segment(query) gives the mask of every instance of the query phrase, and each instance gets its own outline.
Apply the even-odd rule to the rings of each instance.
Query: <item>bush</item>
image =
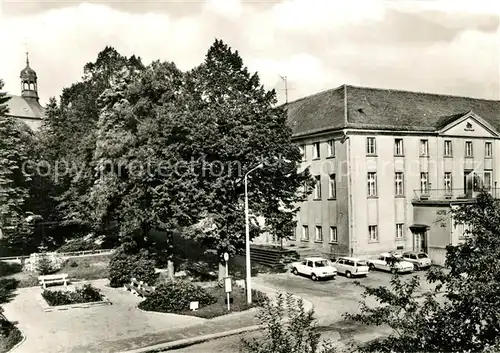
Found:
[[[57,251],[58,252],[75,252],[82,251],[97,250],[102,249],[100,245],[96,244],[91,240],[86,240],[83,238],[79,239],[77,239],[69,242],[61,246]]]
[[[302,299],[296,299],[290,294],[284,295],[279,292],[276,302],[269,301],[260,309],[259,316],[259,320],[264,326],[265,334],[263,339],[258,339],[250,340],[242,339],[242,343],[241,352],[256,353],[265,353],[269,352],[278,353],[301,353],[305,352],[312,353],[332,353],[336,352],[331,342],[326,340],[322,342],[317,327],[313,309],[306,311]]]
[[[145,298],[147,299],[139,304],[139,308],[144,310],[169,313],[172,312],[179,312],[189,310],[190,302],[198,301],[201,306],[209,305],[217,302],[217,298],[210,294],[205,289],[190,282],[177,280],[179,281],[170,281],[157,287],[155,291]]]
[[[258,290],[254,289],[252,289],[252,303],[256,305],[257,306],[261,306],[265,305],[268,301],[269,300],[268,296],[264,293]]]
[[[10,263],[2,261],[0,261],[0,277],[7,276],[13,274],[18,273],[22,271],[22,265],[17,263]]]
[[[138,253],[129,253],[125,252],[124,248],[122,246],[113,253],[109,265],[109,278],[111,287],[118,287],[122,286],[126,283],[130,282],[131,278],[135,278],[140,281],[143,281],[150,285],[154,284],[158,276],[155,272],[155,262],[146,250],[142,250]]]
[[[0,317],[0,352],[8,352],[17,344],[22,340],[22,335],[19,329],[11,322]]]
[[[215,270],[216,267],[214,265],[204,261],[199,261],[195,262],[191,261],[187,261],[180,264],[179,269],[186,272],[196,281],[203,282],[207,282],[214,281],[218,279],[218,274]]]
[[[42,296],[47,302],[51,306],[56,306],[72,304],[85,303],[101,301],[103,297],[100,290],[90,285],[91,284],[87,284],[80,288],[76,289],[75,292],[65,291],[57,291],[45,290],[42,292]]]
[[[8,302],[13,298],[15,290],[17,289],[19,285],[19,281],[17,279],[11,278],[7,278],[3,279],[0,279],[0,304],[6,303]]]
[[[37,272],[41,275],[46,275],[54,272],[54,267],[51,260],[50,259],[46,254],[40,254],[40,257],[37,262],[36,268]]]

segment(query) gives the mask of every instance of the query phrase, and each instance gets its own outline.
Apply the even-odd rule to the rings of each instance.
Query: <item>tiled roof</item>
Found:
[[[22,97],[18,96],[9,96],[11,97],[7,102],[8,107],[9,111],[8,115],[16,117],[34,119],[42,119],[44,113],[44,109],[39,103],[39,102],[33,99],[26,99]]]
[[[376,129],[408,131],[435,131],[471,110],[500,131],[500,101],[444,95],[385,89],[359,87],[345,85],[329,90],[288,103],[285,107],[288,111],[288,118],[296,137],[330,129],[353,128]]]

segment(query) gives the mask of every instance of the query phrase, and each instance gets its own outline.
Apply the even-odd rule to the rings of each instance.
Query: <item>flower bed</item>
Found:
[[[88,303],[95,302],[99,302],[103,301],[104,296],[100,292],[100,290],[94,287],[89,284],[85,284],[82,288],[78,288],[74,291],[63,291],[45,290],[42,292],[42,296],[45,300],[49,306],[57,306],[75,304]]]
[[[18,328],[11,322],[7,320],[2,316],[0,314],[0,353],[10,352],[9,351],[23,340],[22,334]]]

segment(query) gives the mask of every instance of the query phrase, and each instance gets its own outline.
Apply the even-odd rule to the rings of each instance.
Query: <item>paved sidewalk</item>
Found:
[[[91,283],[100,288],[114,305],[64,311],[44,312],[34,297],[42,291],[37,287],[20,289],[12,302],[5,305],[5,313],[8,318],[19,322],[19,326],[27,340],[11,353],[29,353],[33,352],[44,353],[83,353],[96,352],[109,353],[139,350],[143,348],[177,341],[197,339],[206,335],[220,336],[235,330],[242,332],[246,330],[256,330],[259,323],[257,317],[258,307],[242,312],[236,312],[211,319],[206,319],[190,316],[145,312],[136,309],[140,299],[123,290],[108,288],[105,280],[96,280]],[[260,290],[273,298],[277,293],[271,288],[255,284],[253,288]],[[310,303],[306,301],[306,308],[311,307]]]
[[[256,309],[252,309],[244,312],[238,312],[207,320],[203,323],[186,327],[172,329],[143,335],[131,338],[112,341],[97,342],[92,344],[75,347],[67,351],[69,353],[77,353],[100,352],[105,353],[135,351],[142,351],[142,348],[203,336],[216,334],[236,329],[240,329],[254,326],[258,324],[256,317]]]

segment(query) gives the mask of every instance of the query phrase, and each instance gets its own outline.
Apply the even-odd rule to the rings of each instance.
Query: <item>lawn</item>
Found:
[[[67,273],[70,279],[74,281],[89,280],[99,279],[108,277],[108,267],[110,259],[110,254],[104,255],[95,255],[71,258],[64,262],[62,268],[56,273]]]
[[[110,259],[110,254],[100,255],[96,255],[70,258],[64,262],[62,267],[55,273],[67,273],[71,281],[78,281],[99,279],[108,277],[108,267]],[[21,267],[16,267],[16,265],[1,265],[5,262],[0,262],[0,274],[0,278],[13,278],[19,281],[18,288],[33,287],[38,285],[38,273],[22,271]]]

